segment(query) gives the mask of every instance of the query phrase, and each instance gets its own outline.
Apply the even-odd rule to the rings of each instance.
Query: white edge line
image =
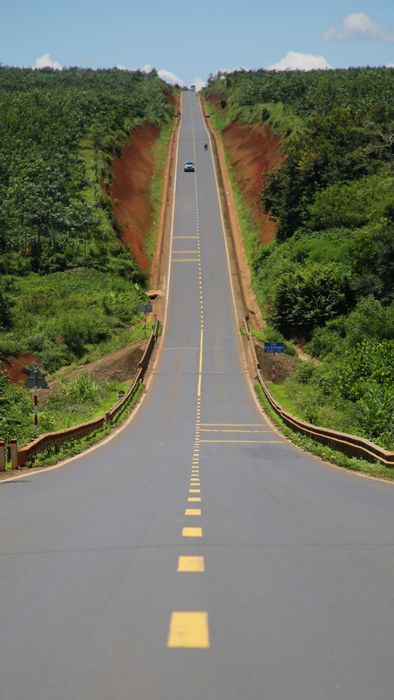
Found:
[[[155,362],[153,366],[148,380],[145,386],[145,390],[138,403],[126,421],[107,437],[80,453],[51,466],[34,469],[24,469],[22,473],[0,481],[0,485],[24,478],[44,474],[62,467],[87,455],[100,448],[111,441],[130,424],[141,407],[146,396],[160,357],[164,339],[166,334],[168,307],[169,302],[171,271],[171,265],[175,211],[175,201],[177,184],[179,145],[179,139],[181,128],[179,128],[177,137],[175,167],[175,173],[172,204],[172,213],[170,235],[170,248],[167,277],[165,310],[163,324],[163,334],[160,338],[160,342],[156,356]],[[182,106],[183,96],[181,93],[181,108]]]

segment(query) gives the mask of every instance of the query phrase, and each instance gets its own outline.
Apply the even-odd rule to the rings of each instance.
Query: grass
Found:
[[[120,391],[125,392],[130,384],[112,380],[101,382],[97,382],[88,375],[83,375],[73,380],[64,382],[55,394],[41,403],[41,433],[68,428],[94,419],[104,414],[114,406],[118,400]]]
[[[394,469],[386,467],[379,463],[353,457],[349,457],[342,453],[328,446],[322,444],[309,437],[294,431],[285,424],[272,408],[267,399],[260,385],[256,385],[255,390],[258,398],[265,412],[270,419],[292,443],[303,450],[321,458],[323,460],[344,468],[367,475],[392,481],[394,480]],[[272,385],[268,388],[272,391]]]
[[[169,145],[174,126],[173,122],[162,127],[159,137],[153,147],[152,152],[154,163],[154,171],[151,179],[150,190],[150,198],[153,209],[153,223],[150,231],[147,237],[146,249],[149,259],[152,260],[155,250],[159,218],[163,195],[164,177],[165,166],[167,161]]]
[[[141,288],[116,274],[83,268],[42,275],[31,273],[17,280],[13,312],[14,320],[12,330],[1,334],[0,343],[0,357],[29,353],[37,356],[45,371],[53,372],[65,365],[79,364],[90,361],[111,351],[142,338],[144,333],[140,315],[137,311],[138,303],[147,300]]]
[[[55,445],[50,447],[36,455],[30,462],[29,467],[33,468],[49,466],[79,454],[93,445],[98,443],[113,432],[116,427],[126,420],[140,400],[145,387],[141,383],[132,397],[123,410],[119,413],[111,424],[105,425],[100,429],[78,440],[74,440],[67,442],[62,445]]]

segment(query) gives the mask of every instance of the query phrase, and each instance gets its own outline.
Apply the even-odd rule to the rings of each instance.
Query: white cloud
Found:
[[[301,70],[306,71],[318,69],[328,69],[331,67],[323,56],[319,56],[291,51],[290,51],[278,62],[268,66],[268,70],[275,70],[279,71],[290,70]]]
[[[36,59],[34,66],[34,68],[39,69],[46,68],[48,67],[57,70],[62,70],[62,65],[56,61],[51,58],[49,53],[47,53],[42,56]]]
[[[159,69],[158,72],[159,77],[166,82],[172,85],[176,84],[182,87],[185,85],[185,82],[178,76],[174,73],[165,69]]]
[[[362,39],[390,43],[394,43],[394,31],[374,21],[366,13],[350,13],[343,21],[339,28],[335,27],[329,27],[323,35],[323,41]]]
[[[194,78],[191,84],[195,85],[196,89],[196,91],[200,91],[202,89],[207,85],[207,81],[200,78]]]
[[[157,71],[158,76],[164,81],[172,85],[176,84],[180,86],[184,86],[185,82],[179,76],[172,72],[166,69],[162,68]],[[121,64],[115,65],[118,70],[128,71],[132,71],[139,70],[145,73],[151,73],[155,68],[152,64],[145,64],[142,68],[138,69],[130,68],[126,67]]]
[[[386,66],[384,67],[389,68],[394,68],[394,63],[389,63],[384,65]]]

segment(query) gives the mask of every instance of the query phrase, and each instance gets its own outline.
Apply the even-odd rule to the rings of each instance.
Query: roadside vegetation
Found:
[[[285,407],[308,421],[363,436],[389,449],[394,448],[394,304],[393,299],[394,255],[394,70],[366,69],[302,72],[241,71],[211,78],[205,93],[215,126],[221,130],[237,119],[251,125],[264,125],[280,135],[285,155],[283,162],[269,175],[261,195],[261,206],[274,217],[277,232],[275,241],[264,246],[260,243],[248,212],[248,203],[236,192],[256,296],[270,329],[270,334],[300,344],[318,363],[303,362],[299,369],[281,385],[271,386],[273,393]]]
[[[109,70],[100,71],[71,69],[61,71],[20,69],[0,67],[0,291],[0,365],[9,358],[27,355],[27,365],[38,364],[45,373],[54,373],[64,366],[82,364],[144,337],[144,331],[137,305],[146,301],[147,276],[138,267],[127,246],[121,242],[121,229],[113,214],[110,193],[113,159],[120,153],[132,130],[141,124],[153,124],[162,130],[160,158],[162,168],[174,111],[168,100],[169,86],[160,80],[155,71],[149,73]],[[113,382],[97,384],[88,379],[80,378],[60,390],[59,397],[47,401],[40,420],[40,432],[60,428],[92,418],[114,404],[121,386]],[[31,438],[31,393],[7,382],[6,372],[0,375],[0,437],[4,439],[15,436],[23,443]],[[159,191],[160,173],[156,170],[155,187]]]

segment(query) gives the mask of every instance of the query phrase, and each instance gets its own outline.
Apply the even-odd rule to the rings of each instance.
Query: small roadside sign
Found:
[[[137,308],[138,312],[141,312],[146,314],[152,312],[152,304],[139,304]]]
[[[277,353],[284,353],[284,342],[264,342],[264,353],[272,353],[272,382],[275,383],[275,358]]]
[[[24,386],[27,388],[48,388],[48,385],[42,373],[38,370],[34,370],[29,373],[28,377],[25,382]]]
[[[264,352],[275,353],[283,353],[284,351],[284,343],[282,342],[264,342]]]
[[[38,369],[34,367],[29,373],[27,380],[25,382],[25,387],[34,389],[34,395],[33,399],[34,409],[34,433],[36,437],[38,433],[38,388],[48,388],[48,385],[42,373]]]

